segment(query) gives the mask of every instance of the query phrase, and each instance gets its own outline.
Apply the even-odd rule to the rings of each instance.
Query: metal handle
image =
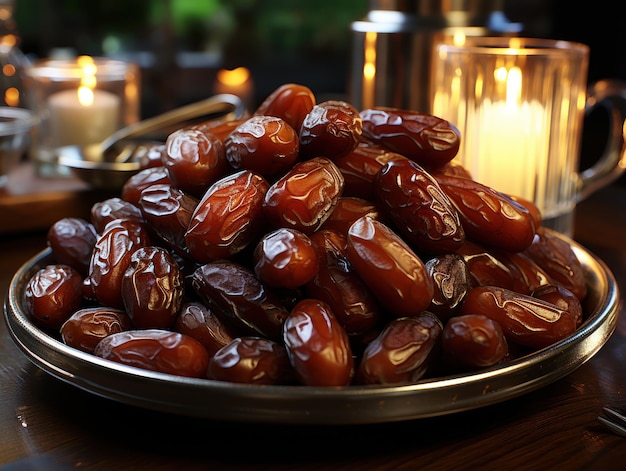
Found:
[[[103,154],[118,142],[124,140],[133,138],[166,128],[170,126],[201,117],[210,115],[212,118],[220,116],[232,119],[237,119],[244,115],[245,109],[242,102],[237,96],[228,94],[219,94],[204,100],[177,108],[154,117],[143,120],[125,127],[115,132],[106,138],[100,145]]]
[[[582,201],[596,191],[618,179],[626,170],[626,150],[625,135],[626,131],[624,127],[626,123],[626,83],[616,80],[601,80],[592,85],[588,91],[586,111],[588,113],[599,105],[605,105],[609,111],[610,123],[610,134],[604,153],[593,166],[581,172],[581,187],[578,193],[578,201]]]

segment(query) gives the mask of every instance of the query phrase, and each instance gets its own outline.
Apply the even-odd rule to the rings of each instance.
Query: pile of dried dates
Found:
[[[569,243],[543,227],[539,211],[531,203],[497,191],[476,181],[454,160],[461,138],[453,124],[435,116],[393,108],[358,109],[340,100],[319,102],[308,87],[290,83],[278,87],[256,110],[238,121],[209,121],[179,129],[145,155],[141,170],[127,181],[120,195],[93,205],[90,219],[64,218],[50,228],[47,239],[55,262],[34,273],[25,290],[24,307],[36,325],[73,347],[113,361],[163,373],[241,383],[327,386],[407,384],[438,376],[476,371],[514,359],[562,340],[573,333],[584,319],[581,302],[587,294],[583,268]]]

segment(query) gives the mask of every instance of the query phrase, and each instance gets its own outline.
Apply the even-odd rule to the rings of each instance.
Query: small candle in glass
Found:
[[[84,146],[100,142],[120,128],[138,121],[139,117],[139,101],[140,79],[138,67],[134,64],[122,61],[82,56],[75,59],[46,59],[34,62],[26,71],[25,88],[30,107],[38,113],[41,120],[40,130],[35,139],[31,154],[41,176],[69,174],[68,170],[59,167],[54,162],[55,148],[72,145]]]

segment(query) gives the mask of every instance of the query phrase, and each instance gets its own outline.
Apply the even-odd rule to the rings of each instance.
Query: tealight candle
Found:
[[[231,70],[227,69],[222,69],[217,72],[213,91],[217,94],[231,94],[239,97],[248,109],[253,105],[254,93],[254,84],[249,69],[241,66]]]
[[[39,114],[41,121],[40,131],[34,136],[30,157],[35,161],[38,174],[42,176],[70,175],[70,171],[56,163],[61,148],[67,146],[84,146],[101,142],[122,127],[132,124],[139,120],[140,86],[140,70],[135,64],[106,58],[93,58],[86,55],[75,58],[61,59],[44,59],[33,62],[25,71],[25,88],[28,92],[29,106]]]
[[[92,90],[91,100],[81,100],[78,90],[64,90],[49,96],[48,103],[51,145],[57,147],[68,145],[76,145],[83,146],[99,142],[103,140],[119,128],[120,99],[112,93],[102,90]]]

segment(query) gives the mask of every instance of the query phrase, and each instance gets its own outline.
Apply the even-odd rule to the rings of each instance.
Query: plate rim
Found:
[[[4,307],[4,315],[10,336],[19,349],[39,368],[54,377],[93,394],[131,405],[168,413],[207,419],[242,422],[333,425],[393,422],[446,415],[483,407],[508,400],[541,388],[569,374],[595,355],[615,332],[619,311],[619,289],[613,273],[601,259],[573,240],[558,234],[569,243],[583,265],[588,284],[606,286],[606,292],[594,292],[597,304],[582,325],[569,338],[510,362],[467,374],[459,374],[427,379],[410,385],[354,385],[338,388],[295,385],[254,385],[233,383],[197,378],[188,378],[145,370],[113,362],[70,347],[35,326],[27,317],[19,305],[27,277],[52,258],[52,251],[48,248],[42,250],[23,264],[12,277]]]

